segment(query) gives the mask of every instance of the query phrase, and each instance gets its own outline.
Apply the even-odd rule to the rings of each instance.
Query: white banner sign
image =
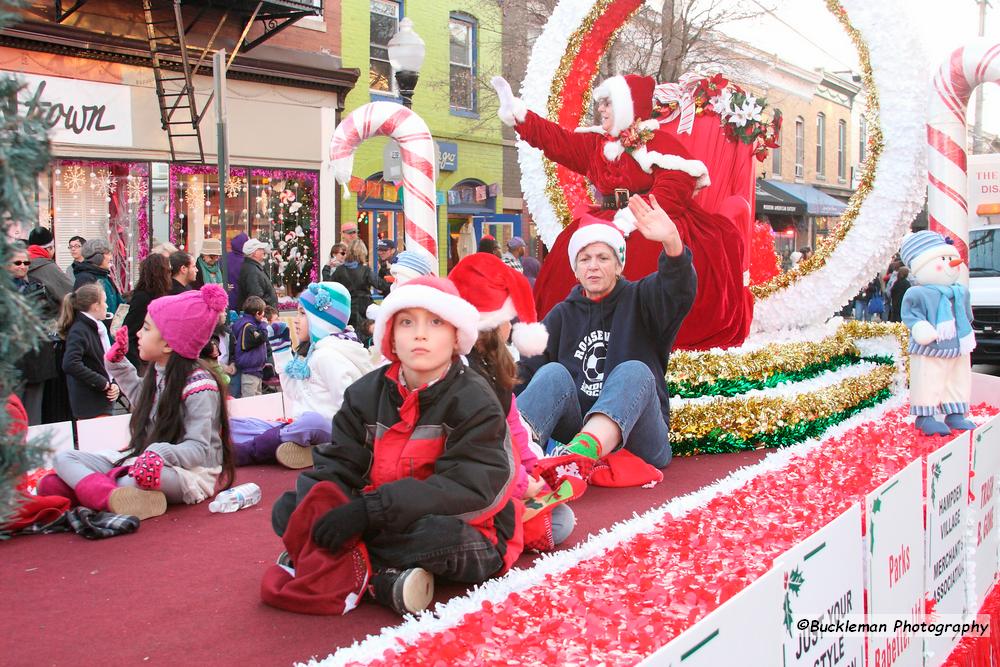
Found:
[[[783,657],[783,667],[825,665],[841,667],[865,667],[865,636],[859,632],[851,633],[799,627],[801,622],[817,621],[822,625],[835,625],[849,615],[856,618],[864,616],[864,589],[860,507],[856,503],[839,517],[777,559],[775,567],[783,577],[783,601],[775,611],[782,621]]]
[[[969,155],[967,159],[968,177],[968,225],[970,230],[993,227],[1000,227],[1000,154],[992,154]]]
[[[924,582],[924,530],[922,460],[916,460],[866,496],[866,533],[865,547],[869,618],[884,615],[909,619],[916,623],[923,621],[925,587]],[[891,635],[871,634],[867,637],[869,665],[919,667],[923,665],[923,638],[914,636],[912,632],[899,632]]]
[[[51,141],[72,144],[129,147],[133,146],[131,114],[131,90],[128,86],[29,74],[2,72],[7,75],[15,75],[27,84],[18,94],[19,112],[31,118],[40,119],[51,131]]]
[[[666,645],[643,661],[640,665],[670,667],[712,667],[747,664],[780,665],[779,637],[783,631],[778,613],[762,613],[762,611],[780,609],[782,597],[782,582],[780,573],[772,569]]]
[[[967,611],[966,581],[967,577],[966,522],[968,509],[969,453],[970,435],[964,433],[927,457],[927,538],[926,582],[928,611],[936,615],[964,615]],[[939,664],[950,653],[959,638],[956,634],[925,638],[925,651],[930,658],[929,664]]]
[[[997,526],[998,478],[1000,474],[1000,419],[995,417],[974,431],[972,438],[972,472],[969,501],[970,521],[974,529],[970,537],[975,565],[974,607],[977,611],[984,602],[986,594],[995,582],[998,566],[998,550],[1000,546],[1000,533]]]

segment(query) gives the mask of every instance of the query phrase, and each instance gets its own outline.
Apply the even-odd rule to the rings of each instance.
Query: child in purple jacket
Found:
[[[261,395],[263,369],[267,358],[267,348],[268,330],[265,315],[266,304],[260,297],[252,296],[246,299],[243,313],[233,326],[233,335],[235,339],[235,364],[241,379],[241,397]]]

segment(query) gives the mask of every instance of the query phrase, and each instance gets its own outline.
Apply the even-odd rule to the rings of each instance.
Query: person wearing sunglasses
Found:
[[[39,345],[37,349],[27,352],[16,364],[21,376],[15,392],[23,404],[28,415],[30,426],[42,423],[42,410],[45,382],[57,376],[54,356],[51,346]],[[45,286],[28,275],[31,262],[27,249],[22,245],[13,246],[7,265],[7,270],[16,289],[25,299],[41,308],[47,300]]]
[[[341,241],[333,245],[330,250],[330,255],[327,264],[323,266],[321,274],[323,281],[328,282],[333,281],[333,274],[337,267],[344,263],[346,259],[347,245]]]
[[[33,279],[45,286],[47,299],[42,305],[42,310],[41,314],[44,319],[53,320],[58,317],[63,298],[73,289],[73,284],[54,261],[55,248],[53,234],[49,229],[40,226],[33,229],[29,234],[27,251],[30,259],[29,276]]]

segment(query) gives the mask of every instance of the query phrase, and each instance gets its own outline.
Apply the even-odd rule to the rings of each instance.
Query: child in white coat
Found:
[[[289,350],[275,351],[274,359],[291,422],[286,424],[251,418],[231,419],[231,425],[238,466],[278,461],[289,468],[303,468],[311,465],[311,446],[329,441],[333,416],[340,408],[346,388],[360,377],[373,369],[370,354],[347,325],[351,310],[349,293],[344,286],[333,282],[312,283],[299,297],[299,316],[294,325],[299,342],[295,355]]]

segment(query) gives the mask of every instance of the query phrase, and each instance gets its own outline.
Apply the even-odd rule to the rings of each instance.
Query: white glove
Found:
[[[937,329],[927,321],[919,321],[912,326],[911,335],[914,341],[920,345],[928,345],[938,339]]]
[[[500,105],[498,111],[498,116],[502,122],[511,127],[524,120],[527,110],[525,103],[519,98],[515,97],[513,93],[510,84],[502,77],[496,76],[491,79],[491,83],[497,93]]]

